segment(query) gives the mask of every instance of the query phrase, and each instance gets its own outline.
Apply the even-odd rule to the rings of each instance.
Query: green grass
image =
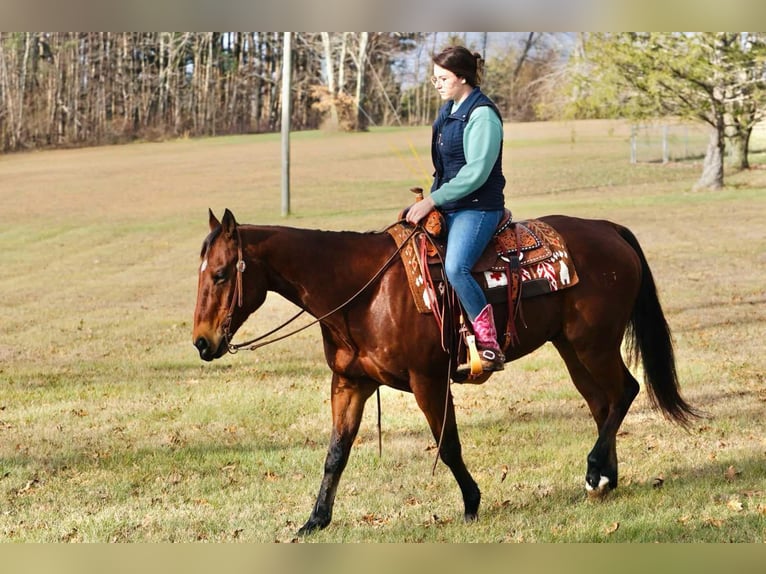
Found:
[[[3,254],[0,380],[0,540],[19,542],[291,541],[314,505],[330,430],[329,377],[316,327],[254,353],[244,352],[203,365],[190,342],[199,249],[207,230],[207,209],[231,208],[241,222],[366,231],[385,227],[410,200],[409,188],[422,183],[430,132],[427,128],[374,129],[364,134],[293,134],[292,216],[281,218],[279,139],[273,135],[218,138],[0,156],[0,239]],[[339,489],[332,526],[312,536],[311,541],[472,542],[763,542],[766,526],[765,264],[766,171],[727,173],[728,188],[718,192],[690,192],[702,166],[696,163],[630,166],[626,125],[606,122],[506,125],[507,203],[518,218],[560,213],[616,220],[632,228],[648,255],[673,334],[684,397],[711,415],[684,432],[650,409],[644,392],[635,402],[618,436],[621,487],[601,502],[584,495],[585,457],[596,439],[593,420],[551,345],[514,363],[482,386],[453,386],[465,460],[484,493],[478,523],[464,525],[458,485],[441,462],[431,474],[436,450],[424,419],[410,395],[382,389],[383,455],[378,455],[375,400],[371,401]],[[271,295],[237,336],[246,340],[272,328],[296,312],[292,304]]]

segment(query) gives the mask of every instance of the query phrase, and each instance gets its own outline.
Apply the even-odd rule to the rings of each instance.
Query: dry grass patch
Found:
[[[276,136],[248,136],[14,155],[0,158],[0,239],[3,245],[3,327],[0,339],[0,539],[10,541],[237,541],[258,542],[291,541],[314,503],[329,433],[329,380],[317,327],[255,353],[242,352],[212,364],[201,364],[190,342],[200,244],[207,230],[207,209],[231,208],[240,221],[362,231],[383,228],[410,199],[408,188],[420,184],[428,157],[429,127],[355,134],[306,133],[293,135],[293,217],[280,219],[279,144]],[[583,487],[586,454],[595,440],[595,424],[551,345],[511,365],[483,386],[453,388],[465,458],[484,493],[479,523],[464,525],[459,490],[441,462],[431,474],[436,450],[422,415],[411,396],[383,389],[383,456],[378,456],[375,403],[371,401],[340,487],[332,525],[312,538],[317,541],[531,542],[536,541],[762,541],[766,525],[765,283],[766,239],[762,231],[766,169],[726,175],[731,185],[721,192],[690,193],[700,165],[629,165],[626,126],[615,123],[507,125],[508,204],[519,218],[555,212],[612,219],[632,227],[647,253],[675,339],[679,373],[685,398],[711,415],[685,431],[657,416],[640,393],[617,438],[622,486],[601,503],[586,499]],[[291,304],[272,296],[237,336],[247,339],[270,329],[295,312]]]

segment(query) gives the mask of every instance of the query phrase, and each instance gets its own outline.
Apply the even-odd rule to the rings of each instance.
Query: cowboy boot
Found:
[[[482,310],[472,323],[483,371],[498,371],[504,369],[505,357],[499,345],[497,335],[492,307],[488,304]]]

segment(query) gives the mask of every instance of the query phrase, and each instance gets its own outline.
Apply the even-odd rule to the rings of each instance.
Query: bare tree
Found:
[[[21,150],[34,147],[94,145],[139,139],[277,131],[281,122],[279,79],[284,54],[280,34],[272,32],[4,32],[0,34],[0,151]],[[297,130],[319,128],[328,117],[343,129],[365,129],[367,125],[429,122],[437,104],[429,86],[419,84],[414,106],[402,88],[402,72],[423,34],[361,33],[295,33],[292,55],[291,125]]]

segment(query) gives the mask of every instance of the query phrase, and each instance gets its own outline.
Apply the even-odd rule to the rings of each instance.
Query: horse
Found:
[[[284,226],[241,225],[227,208],[220,222],[209,209],[209,232],[202,245],[192,339],[202,361],[222,358],[233,346],[231,339],[243,322],[263,304],[268,291],[275,292],[316,318],[320,325],[326,361],[331,373],[332,430],[317,499],[309,518],[299,531],[302,536],[330,525],[336,492],[361,422],[365,401],[383,385],[412,393],[439,445],[438,457],[451,471],[461,491],[466,523],[477,519],[482,493],[464,463],[449,382],[450,359],[433,316],[417,312],[395,243],[387,232],[318,231]],[[628,228],[606,220],[593,220],[550,214],[539,219],[557,230],[567,243],[579,276],[578,285],[523,301],[523,318],[516,317],[517,341],[505,351],[509,363],[551,341],[562,358],[574,384],[587,403],[599,434],[587,457],[585,487],[590,494],[602,495],[618,486],[616,434],[640,388],[622,357],[621,344],[626,341],[628,364],[642,362],[645,385],[652,405],[670,420],[686,427],[699,413],[680,396],[671,333],[658,298],[655,282],[644,254],[634,234]],[[495,304],[496,322],[503,325],[508,309]]]

